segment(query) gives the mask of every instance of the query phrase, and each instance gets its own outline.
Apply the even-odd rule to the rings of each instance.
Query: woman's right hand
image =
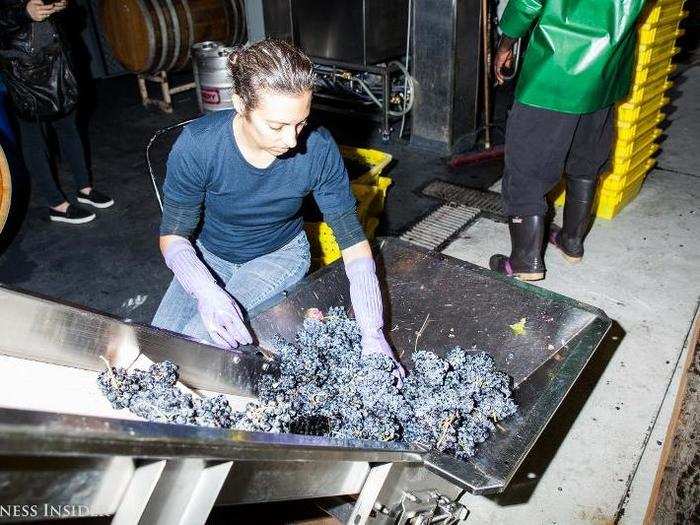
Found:
[[[503,48],[499,47],[494,62],[494,71],[497,84],[502,85],[505,81],[503,69],[512,67],[513,59],[513,52],[512,48]]]
[[[199,314],[214,344],[223,348],[236,348],[240,345],[247,345],[252,343],[252,338],[249,331],[244,322],[242,313],[234,298],[229,295],[226,291],[217,285],[213,285],[197,291],[196,294]]]
[[[252,343],[252,338],[243,320],[243,315],[235,299],[219,286],[207,267],[198,257],[191,243],[185,238],[175,235],[160,236],[160,244],[166,264],[170,268],[185,291],[196,299],[199,314],[214,344],[225,349],[232,348]]]
[[[506,81],[506,77],[503,71],[504,68],[512,68],[514,56],[513,47],[517,40],[518,39],[507,37],[506,35],[502,35],[501,39],[496,52],[493,64],[496,81],[499,86]]]
[[[36,22],[41,22],[45,20],[52,14],[56,11],[56,5],[54,4],[45,5],[42,0],[30,0],[27,4],[26,8],[27,12],[32,20]]]

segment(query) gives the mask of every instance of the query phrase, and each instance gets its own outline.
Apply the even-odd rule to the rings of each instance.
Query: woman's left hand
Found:
[[[350,285],[350,296],[356,320],[362,335],[362,355],[379,353],[390,357],[396,365],[393,374],[397,379],[399,387],[401,386],[405,371],[389,345],[383,333],[383,303],[375,265],[369,246],[365,240],[366,247],[361,247],[364,253],[345,261],[345,269]]]

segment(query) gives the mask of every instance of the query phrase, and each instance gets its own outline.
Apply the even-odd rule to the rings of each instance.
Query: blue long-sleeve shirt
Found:
[[[329,132],[323,128],[310,129],[302,133],[299,144],[292,153],[276,159],[265,169],[256,168],[246,161],[236,144],[232,128],[233,111],[220,111],[203,117],[186,126],[172,148],[167,163],[167,173],[164,188],[164,208],[160,231],[161,235],[173,234],[188,237],[192,235],[203,213],[203,222],[199,240],[207,250],[230,262],[242,263],[276,250],[290,241],[304,229],[301,211],[303,197],[312,193],[324,217],[334,231],[342,249],[366,239],[355,213],[356,201],[350,190],[348,175],[338,148]]]

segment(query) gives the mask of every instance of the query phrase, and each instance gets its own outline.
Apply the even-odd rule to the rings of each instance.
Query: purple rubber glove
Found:
[[[186,291],[197,299],[199,314],[211,338],[215,345],[225,349],[234,348],[252,343],[252,338],[244,323],[242,313],[234,298],[218,285],[205,265],[198,257],[190,242],[183,238],[173,240],[168,246],[164,254],[166,264],[173,272],[180,283]]]
[[[350,296],[355,316],[362,334],[362,354],[366,355],[374,353],[380,353],[388,356],[397,364],[394,374],[397,378],[400,387],[405,376],[405,370],[395,356],[383,333],[383,303],[374,261],[371,257],[361,257],[345,265],[345,269],[350,285]]]

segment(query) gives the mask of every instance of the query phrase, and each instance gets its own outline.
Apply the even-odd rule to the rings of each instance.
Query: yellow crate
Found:
[[[595,213],[596,217],[604,219],[611,220],[639,194],[643,180],[636,185],[625,190],[625,191],[608,194],[601,193],[595,205]]]
[[[654,127],[638,135],[632,140],[627,140],[619,139],[615,141],[613,152],[613,157],[618,158],[624,158],[636,156],[643,151],[662,134],[662,130]]]
[[[602,183],[599,185],[593,208],[597,218],[611,219],[615,217],[639,192],[648,172],[655,164],[655,160],[649,159],[644,166],[644,170],[640,171],[636,178],[628,180],[626,185],[620,189],[614,189],[604,188]],[[561,183],[553,192],[554,200],[554,204],[560,207],[564,205],[565,197],[564,187]]]
[[[646,46],[643,48],[640,46],[637,51],[635,69],[637,70],[652,67],[656,64],[662,62],[666,62],[672,60],[675,55],[679,53],[681,49],[675,45],[675,40],[670,40],[665,45],[657,46]]]
[[[663,122],[665,118],[665,114],[658,109],[652,111],[641,117],[636,121],[628,122],[616,120],[615,125],[617,140],[633,141],[637,137],[647,132],[651,129],[657,126]],[[665,105],[669,99],[667,99],[660,104]]]
[[[323,222],[311,223],[307,222],[304,226],[310,246],[310,251],[312,258],[323,260],[327,264],[340,257],[340,251],[335,238],[331,229],[327,224]]]
[[[639,45],[648,46],[656,44],[661,45],[665,43],[669,40],[675,40],[684,33],[684,30],[678,28],[678,21],[670,24],[665,24],[648,29],[644,28],[640,28],[638,36]]]
[[[389,177],[377,177],[376,185],[368,185],[353,183],[351,188],[358,202],[357,214],[367,236],[371,239],[379,221],[377,217],[383,210],[388,188],[392,181]],[[305,228],[311,249],[312,258],[317,259],[320,265],[326,265],[341,257],[341,251],[332,230],[326,222],[306,222]]]
[[[632,78],[632,85],[635,86],[655,82],[664,77],[664,79],[675,71],[676,66],[671,63],[673,57],[668,57],[663,60],[645,67],[636,69]]]
[[[664,75],[660,78],[658,78],[640,85],[633,85],[627,98],[621,102],[621,105],[627,104],[637,106],[642,106],[659,101],[659,95],[660,95],[673,86],[672,82],[668,81]]]
[[[639,31],[649,31],[659,27],[662,27],[677,24],[688,15],[688,11],[683,11],[682,9],[672,8],[667,9],[662,19],[660,12],[659,17],[656,21],[650,21],[649,19],[645,19],[639,27]]]
[[[611,220],[628,204],[639,194],[644,181],[644,176],[632,185],[621,191],[614,191],[600,190],[595,204],[595,213],[596,217]]]
[[[683,10],[684,0],[659,0],[648,10],[646,16],[642,15],[641,21],[643,25],[649,25],[663,23],[679,15]]]
[[[632,92],[628,98],[617,106],[617,119],[621,122],[636,122],[641,119],[658,110],[670,102],[670,98],[664,96],[664,93],[673,86],[673,82],[665,81],[665,82],[656,84],[643,94]]]
[[[612,163],[611,172],[624,175],[630,171],[635,169],[647,159],[651,156],[660,148],[660,144],[652,143],[648,147],[640,156],[621,158],[616,157],[612,159]]]
[[[676,15],[682,11],[685,0],[657,0],[654,2],[647,2],[644,13],[643,12],[639,19],[642,24],[656,24]]]
[[[328,265],[341,257],[341,250],[330,227],[325,223],[305,223],[305,230],[309,240],[312,263],[317,267]],[[373,239],[375,234],[376,229],[379,223],[379,219],[375,217],[371,217],[362,223],[365,234],[369,240]]]
[[[390,178],[381,176],[382,171],[392,162],[392,156],[387,153],[377,150],[347,146],[340,146],[341,155],[345,159],[366,165],[369,169],[351,182],[351,189],[358,202],[357,213],[366,235],[371,239],[379,221],[376,217],[382,213],[388,188],[392,182]],[[316,267],[327,265],[341,257],[340,249],[330,226],[323,222],[306,222],[305,227],[311,248],[312,262]]]
[[[619,105],[615,123],[618,132],[618,136],[627,139],[634,138],[634,131],[633,129],[631,138],[629,130],[625,132],[625,128],[631,128],[638,124],[643,124],[657,121],[660,112],[663,107],[667,105],[670,101],[669,97],[664,96],[654,104],[650,103],[640,106],[639,112],[624,112],[620,114],[620,108],[623,104]],[[632,106],[624,106],[628,109]],[[627,117],[635,117],[628,120]],[[650,126],[643,128],[647,130]]]
[[[353,181],[353,183],[370,184],[374,184],[383,171],[391,162],[393,157],[389,154],[378,150],[351,147],[349,146],[340,146],[340,149],[342,157],[368,166],[368,170],[358,178]]]
[[[676,40],[675,37],[662,42],[657,42],[653,45],[649,46],[637,46],[636,63],[636,68],[642,68],[651,65],[667,58],[671,58],[680,51],[680,48],[676,46]]]
[[[620,172],[611,171],[601,176],[601,181],[599,185],[603,189],[611,191],[620,191],[636,182],[639,178],[644,176],[656,163],[655,159],[651,159],[649,155],[645,155],[643,159],[636,165],[624,173]]]
[[[375,185],[367,185],[356,183],[352,183],[352,190],[359,201],[364,200],[367,202],[367,211],[366,215],[369,217],[375,217],[381,214],[383,210],[386,197],[387,191],[392,182],[391,178],[381,176],[377,178]]]

